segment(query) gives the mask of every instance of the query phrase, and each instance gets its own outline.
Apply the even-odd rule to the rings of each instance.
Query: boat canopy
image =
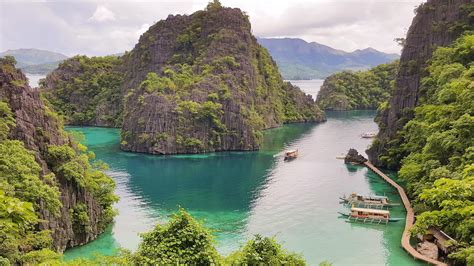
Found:
[[[371,199],[380,199],[378,200],[383,199],[388,199],[388,197],[384,196],[370,195],[372,196],[367,196],[364,198]]]
[[[374,209],[362,208],[353,207],[352,209],[351,207],[351,211],[361,212],[372,213],[378,214],[389,215],[390,213],[389,211],[385,210]]]

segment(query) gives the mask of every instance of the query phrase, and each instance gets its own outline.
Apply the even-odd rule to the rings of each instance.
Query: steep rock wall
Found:
[[[160,21],[143,34],[134,49],[124,57],[125,79],[124,88],[126,92],[124,116],[122,131],[122,150],[160,154],[191,153],[232,150],[255,150],[259,148],[262,129],[276,127],[288,122],[317,122],[325,120],[324,116],[312,99],[297,88],[283,81],[274,62],[266,50],[259,45],[251,32],[251,27],[247,17],[238,9],[215,7],[186,16],[169,16],[166,20]]]
[[[416,13],[408,32],[400,60],[400,66],[396,82],[395,89],[390,99],[388,107],[382,111],[377,119],[379,125],[380,131],[375,142],[367,151],[370,161],[379,166],[391,167],[384,163],[383,156],[387,156],[386,151],[390,145],[389,142],[395,137],[397,133],[413,116],[413,108],[417,106],[418,99],[424,95],[419,90],[421,77],[426,75],[425,67],[433,52],[437,47],[449,45],[463,32],[468,28],[472,28],[473,23],[473,19],[471,15],[473,0],[429,0],[417,8]]]
[[[2,63],[0,69],[0,100],[8,103],[16,119],[16,126],[10,133],[9,138],[22,141],[27,149],[33,152],[38,163],[42,168],[42,174],[45,175],[52,172],[46,161],[48,145],[70,145],[70,140],[62,128],[62,124],[57,115],[50,110],[43,102],[38,91],[30,88],[26,78],[22,72],[16,69],[11,65]],[[94,239],[104,230],[104,226],[100,225],[100,219],[103,209],[89,191],[59,174],[55,174],[57,183],[50,183],[51,186],[58,186],[61,194],[60,200],[62,204],[59,216],[52,215],[44,208],[37,210],[40,217],[44,221],[39,224],[40,230],[51,230],[55,248],[59,251],[64,251],[66,248],[84,244]],[[84,204],[87,208],[90,230],[86,232],[79,232],[73,229],[73,221],[71,220],[70,209],[74,209],[79,204]]]

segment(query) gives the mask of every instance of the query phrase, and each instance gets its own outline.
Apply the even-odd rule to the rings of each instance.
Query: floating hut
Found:
[[[420,240],[425,241],[427,241],[435,243],[440,250],[446,255],[451,253],[452,252],[456,249],[457,242],[443,231],[437,228],[433,227],[429,227],[426,234],[422,235],[419,236]]]

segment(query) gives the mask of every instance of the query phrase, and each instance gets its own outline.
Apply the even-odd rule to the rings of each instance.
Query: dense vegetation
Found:
[[[419,104],[414,110],[414,118],[407,123],[392,144],[386,155],[380,158],[388,165],[397,165],[402,157],[399,177],[406,182],[409,195],[414,199],[414,208],[418,215],[413,234],[423,232],[430,226],[439,227],[460,242],[460,250],[450,257],[461,263],[474,264],[474,120],[474,48],[474,35],[467,34],[456,41],[452,46],[436,50],[427,69],[428,74],[421,82]]]
[[[42,85],[45,91],[44,95],[59,114],[63,115],[67,124],[80,125],[98,125],[113,126],[117,127],[121,125],[121,117],[122,101],[120,90],[123,81],[122,74],[117,68],[121,62],[121,58],[114,56],[96,57],[76,56],[61,63],[58,70],[49,75]]]
[[[326,78],[318,94],[316,102],[322,109],[329,110],[344,110],[367,109],[377,109],[381,103],[389,99],[394,83],[397,74],[399,61],[398,60],[388,64],[383,64],[366,71],[360,71],[356,72],[346,71],[334,74]]]
[[[113,193],[115,186],[114,181],[103,173],[104,166],[100,163],[95,163],[91,165],[90,161],[94,159],[94,154],[87,151],[86,147],[76,142],[72,137],[63,131],[61,122],[57,115],[46,106],[34,112],[43,115],[48,124],[59,124],[58,132],[45,132],[43,127],[36,127],[36,137],[30,137],[28,144],[20,140],[23,136],[17,136],[14,132],[20,122],[25,124],[24,120],[17,121],[16,117],[8,103],[16,93],[23,95],[36,92],[30,91],[26,84],[26,79],[21,72],[14,68],[15,59],[8,56],[0,59],[0,75],[2,82],[0,96],[0,264],[26,264],[49,263],[58,259],[61,255],[55,252],[57,248],[54,244],[51,231],[41,229],[40,223],[45,223],[45,213],[49,217],[59,217],[64,214],[62,196],[60,190],[60,180],[65,180],[91,194],[101,207],[98,227],[101,232],[111,222],[115,213],[111,206],[117,199]],[[83,203],[78,203],[74,208],[68,209],[71,216],[74,233],[79,233],[90,229],[91,222],[88,218],[88,210]],[[32,145],[46,146],[46,155],[41,152],[28,149],[26,145],[31,145],[35,141],[39,141]],[[49,140],[57,137],[62,139],[63,145],[55,145]],[[46,163],[48,170],[43,169],[39,163]],[[28,101],[23,104],[37,104]]]
[[[118,256],[106,257],[101,256],[92,261],[86,260],[76,260],[69,263],[74,265],[85,264],[97,262],[124,265],[124,264],[143,265],[306,265],[305,261],[300,255],[286,251],[272,238],[264,237],[257,235],[238,250],[226,257],[220,256],[217,252],[214,245],[214,238],[211,232],[203,226],[201,222],[194,220],[185,210],[181,209],[176,214],[172,215],[170,221],[164,225],[159,224],[151,231],[142,235],[142,240],[137,251],[133,252],[122,250]],[[321,265],[330,265],[328,262]]]
[[[40,175],[40,167],[36,161],[33,154],[25,148],[22,142],[8,139],[9,132],[15,127],[15,119],[7,103],[0,101],[0,255],[0,262],[9,263],[34,262],[36,258],[47,255],[48,259],[60,256],[52,251],[52,241],[49,231],[39,231],[34,229],[39,221],[38,214],[34,211],[39,209],[40,198],[50,212],[58,215],[60,205],[58,188],[43,182]]]

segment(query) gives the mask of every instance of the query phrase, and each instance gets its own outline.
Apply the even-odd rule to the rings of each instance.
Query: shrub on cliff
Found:
[[[53,237],[58,231],[62,232],[61,237],[65,237],[66,228],[54,228],[55,224],[64,225],[71,221],[74,233],[78,235],[95,225],[95,234],[102,232],[107,224],[111,223],[114,213],[112,205],[117,199],[113,193],[115,185],[113,180],[102,172],[99,164],[90,164],[94,157],[92,153],[86,153],[86,147],[77,143],[62,128],[61,120],[41,100],[38,93],[27,86],[25,76],[12,65],[13,60],[8,58],[0,58],[0,138],[0,262],[7,262],[13,264],[25,264],[56,263],[60,255],[54,250],[61,250],[57,243],[58,239]],[[65,193],[70,192],[59,184],[70,183],[73,190],[71,197],[73,202],[68,202],[67,206],[75,207],[70,217],[64,217],[71,214],[64,208]],[[77,194],[88,194],[87,204],[75,196]],[[94,222],[87,219],[92,212],[92,205],[96,214]],[[53,230],[44,230],[45,227]],[[21,101],[21,105],[15,104]]]

